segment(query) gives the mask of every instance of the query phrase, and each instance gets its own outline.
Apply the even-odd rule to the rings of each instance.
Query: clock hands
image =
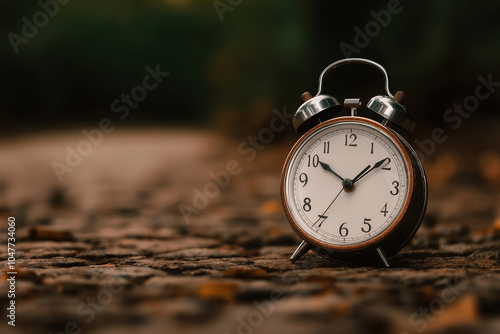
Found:
[[[360,179],[364,174],[371,166],[372,165],[369,165],[366,167],[351,180],[352,184],[353,183]]]
[[[329,172],[333,174],[342,181],[343,189],[349,191],[353,189],[355,183],[375,169],[381,167],[388,159],[390,163],[390,158],[384,158],[373,165],[373,168],[370,164],[366,167],[357,175],[352,179],[344,178],[334,171],[329,164],[319,161],[319,163],[324,170]]]
[[[318,215],[319,218],[316,221],[312,226],[313,228],[317,223],[319,228],[328,217],[329,216],[324,216],[330,208],[344,190],[348,192],[353,191],[355,183],[375,169],[376,169],[382,166],[386,166],[391,160],[387,157],[375,163],[373,166],[369,165],[362,170],[359,174],[355,176],[352,180],[348,178],[343,178],[337,173],[327,164],[320,161],[319,163],[323,169],[333,174],[337,177],[342,180],[342,187],[338,193],[322,214]]]
[[[319,161],[319,163],[323,169],[332,173],[341,180],[344,181],[344,178],[342,177],[337,173],[326,163]]]
[[[352,181],[352,183],[354,183],[358,181],[365,176],[375,169],[381,167],[388,160],[389,160],[390,163],[390,159],[388,157],[379,161],[373,165],[373,167],[370,166],[372,165],[369,165],[355,177]]]

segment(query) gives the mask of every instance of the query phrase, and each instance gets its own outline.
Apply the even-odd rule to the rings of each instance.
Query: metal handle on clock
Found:
[[[361,58],[347,58],[335,62],[331,64],[324,69],[320,75],[319,80],[318,92],[317,92],[316,96],[321,95],[322,88],[323,82],[323,77],[327,74],[332,70],[343,65],[354,64],[363,64],[371,66],[378,69],[383,73],[385,80],[385,90],[388,96],[392,98],[395,96],[390,92],[389,85],[389,80],[388,75],[384,67],[377,63],[373,61],[367,59]]]
[[[389,80],[387,72],[383,66],[373,61],[362,58],[347,58],[334,62],[325,68],[320,75],[319,80],[319,86],[317,96],[321,95],[324,76],[334,69],[341,66],[351,64],[364,64],[376,68],[383,74],[385,81],[385,89],[387,96],[383,96],[381,95],[373,97],[366,105],[366,107],[384,118],[383,125],[387,125],[388,121],[396,124],[407,131],[412,132],[415,127],[415,119],[413,116],[401,103],[405,95],[402,91],[397,91],[396,94],[392,94],[389,88]]]

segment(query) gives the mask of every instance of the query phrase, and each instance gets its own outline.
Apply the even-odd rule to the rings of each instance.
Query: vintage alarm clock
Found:
[[[347,264],[371,265],[377,264],[389,266],[389,258],[402,249],[411,239],[418,229],[425,213],[428,193],[426,176],[421,162],[414,150],[404,138],[395,130],[412,132],[415,126],[413,115],[400,103],[405,94],[399,91],[394,95],[390,92],[387,72],[380,64],[366,59],[348,58],[333,63],[324,69],[320,76],[318,93],[314,96],[307,92],[302,95],[304,102],[294,115],[293,124],[298,133],[303,134],[291,150],[284,165],[281,182],[281,193],[284,210],[293,229],[303,240],[290,259],[294,262],[310,250],[330,260]],[[347,64],[365,64],[376,68],[382,72],[385,78],[385,94],[373,97],[365,106],[373,113],[373,119],[357,115],[361,102],[359,98],[346,98],[342,105],[336,97],[322,93],[323,77],[333,69]],[[350,116],[337,116],[343,108],[350,108]]]

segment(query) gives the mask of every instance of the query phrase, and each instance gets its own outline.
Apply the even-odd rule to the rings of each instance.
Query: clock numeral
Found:
[[[312,159],[310,155],[308,155],[308,165],[306,166],[310,167],[311,165],[311,161],[313,167],[317,167],[319,163],[319,157],[318,155],[314,155]]]
[[[394,187],[394,189],[390,191],[390,194],[395,196],[396,195],[399,193],[399,182],[397,181],[393,181],[392,184]]]
[[[323,145],[324,146],[323,149],[324,153],[327,154],[329,153],[330,149],[330,141],[326,141],[328,142],[324,142]]]
[[[311,204],[311,199],[309,198],[305,198],[304,201],[303,207],[302,207],[304,211],[309,212],[312,208],[310,202]]]
[[[384,214],[384,216],[385,218],[388,212],[387,207],[387,202],[383,207],[381,211],[380,212]]]
[[[318,223],[318,227],[322,227],[321,226],[325,221],[328,217],[329,216],[319,215],[317,216],[319,217],[318,221],[321,219],[323,219],[319,225]]]
[[[387,158],[388,162],[385,167],[382,168],[382,170],[391,170],[391,167],[386,167],[391,163],[391,159],[389,158]]]
[[[356,144],[354,144],[357,139],[357,138],[356,134],[351,133],[349,136],[349,139],[353,139],[352,140],[348,145],[348,134],[345,134],[345,146],[349,146],[354,147],[358,145]]]
[[[306,173],[301,173],[299,177],[299,181],[303,183],[302,187],[305,187],[307,185],[308,181],[308,177]]]
[[[364,225],[368,226],[366,228],[365,230],[365,227],[363,227],[361,228],[362,232],[367,233],[371,231],[371,225],[368,223],[372,220],[371,219],[365,218],[364,221]]]
[[[373,154],[374,152],[374,142],[372,142],[371,145],[371,149],[370,154]]]
[[[340,236],[345,237],[348,235],[348,229],[345,227],[343,226],[348,223],[346,222],[344,222],[344,223],[340,225],[339,230],[339,232]]]

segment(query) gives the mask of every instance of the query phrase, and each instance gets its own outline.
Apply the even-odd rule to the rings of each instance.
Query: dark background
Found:
[[[271,108],[286,105],[294,110],[300,103],[300,94],[307,89],[316,93],[318,73],[330,63],[345,57],[339,46],[343,41],[355,47],[356,26],[364,31],[368,23],[375,20],[370,11],[380,12],[387,9],[389,1],[243,1],[232,10],[224,12],[222,22],[211,1],[137,0],[74,0],[60,5],[59,12],[26,44],[19,45],[19,54],[15,53],[7,36],[10,32],[21,35],[23,16],[33,23],[33,15],[42,9],[36,1],[13,1],[1,0],[0,5],[1,33],[4,37],[0,46],[0,129],[4,135],[14,131],[80,126],[85,123],[92,124],[113,115],[110,109],[111,102],[141,82],[147,66],[161,65],[161,69],[172,74],[140,104],[126,121],[128,125],[160,124],[169,126],[174,124],[211,125],[233,118],[229,125],[234,127],[242,115],[270,112]],[[479,75],[493,74],[493,79],[500,78],[497,64],[500,57],[500,27],[497,23],[500,3],[488,1],[406,1],[400,1],[401,12],[392,16],[389,24],[380,30],[359,53],[353,53],[351,57],[363,57],[379,62],[389,71],[392,91],[403,90],[408,94],[405,102],[421,121],[439,125],[444,111],[473,93]],[[381,77],[375,70],[351,68],[328,77],[327,92],[342,98],[357,94],[368,97],[384,92]],[[500,94],[495,95],[481,104],[477,112],[484,121],[497,114]]]
[[[357,32],[375,23],[373,13],[385,13],[394,1],[336,1],[244,0],[219,16],[213,4],[237,4],[237,0],[70,0],[16,53],[8,39],[13,34],[21,35],[25,17],[30,23],[41,10],[38,1],[0,0],[0,245],[0,290],[7,291],[7,217],[16,217],[17,327],[7,325],[5,314],[1,312],[0,333],[31,334],[69,332],[65,326],[74,321],[82,333],[130,334],[141,333],[268,333],[349,333],[499,333],[500,282],[500,94],[498,89],[459,125],[443,120],[445,111],[475,95],[479,76],[499,82],[500,36],[499,1],[403,0],[389,22],[352,56],[371,59],[383,65],[389,73],[391,91],[405,90],[405,103],[418,120],[416,132],[408,140],[420,151],[430,187],[426,217],[412,241],[392,259],[390,269],[378,266],[348,267],[324,260],[311,252],[294,264],[288,260],[300,241],[289,226],[280,201],[280,174],[285,158],[298,137],[290,124],[259,149],[251,147],[249,137],[267,137],[274,110],[295,112],[304,90],[316,94],[319,74],[329,64],[345,57],[339,45],[356,46]],[[373,95],[384,94],[382,76],[371,67],[345,66],[326,76],[325,92],[340,98],[360,97],[365,104]],[[156,68],[171,74],[121,121],[111,103],[144,82],[147,66]],[[248,319],[258,311],[255,302],[268,303],[273,292],[281,292],[286,296],[260,325],[241,331],[241,319]],[[109,285],[117,281],[123,284],[90,320],[79,305],[109,292]],[[101,120],[109,117],[115,130],[111,133],[95,135]],[[449,293],[451,285],[461,287],[453,300],[443,300],[443,293]],[[6,310],[11,297],[0,294],[0,309]],[[220,180],[236,162],[240,172]],[[180,209],[181,204],[194,207],[188,218]],[[440,303],[444,306],[430,311],[430,318],[421,314]],[[95,145],[82,130],[92,131]],[[59,175],[56,164],[68,166]]]

